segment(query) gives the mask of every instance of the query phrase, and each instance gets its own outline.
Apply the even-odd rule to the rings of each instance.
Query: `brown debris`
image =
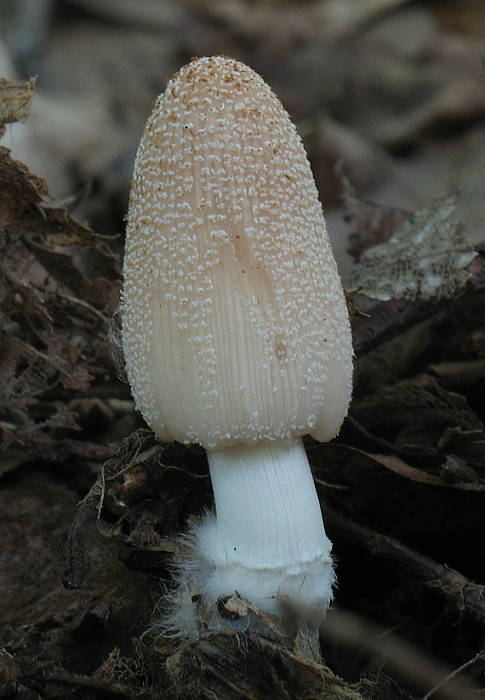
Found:
[[[29,117],[31,106],[32,96],[36,82],[33,78],[25,82],[13,82],[0,77],[0,137],[5,133],[5,124],[16,122],[24,122]]]
[[[334,511],[328,510],[328,519],[332,527],[337,529],[343,537],[366,548],[372,554],[396,565],[414,577],[423,585],[439,593],[444,598],[455,614],[461,615],[468,615],[481,623],[485,623],[485,586],[474,583],[452,568],[442,565],[408,547],[394,538],[383,535],[348,519]]]
[[[57,434],[57,446],[50,437],[53,430],[78,430],[75,415],[65,406],[55,401],[56,390],[85,391],[96,376],[109,366],[105,338],[108,322],[118,302],[119,284],[116,262],[104,238],[96,235],[70,217],[64,209],[49,202],[46,182],[29,173],[25,166],[11,158],[8,149],[0,148],[0,186],[2,193],[0,208],[1,253],[0,270],[0,291],[2,298],[0,329],[2,336],[0,375],[2,385],[1,408],[4,418],[0,426],[4,451],[20,444],[28,455],[41,454],[53,458],[57,450],[61,460],[64,453]]]
[[[373,247],[386,244],[411,216],[446,196],[456,196],[456,232],[476,242],[484,239],[483,163],[485,156],[482,3],[473,1],[329,0],[185,0],[181,2],[71,0],[67,3],[38,2],[39,30],[28,26],[32,2],[17,0],[0,10],[9,47],[22,77],[39,75],[33,100],[34,80],[0,81],[0,292],[0,590],[0,694],[14,698],[233,698],[363,698],[375,700],[408,700],[412,697],[458,698],[483,696],[485,453],[484,449],[485,261],[483,246],[447,298],[393,294],[386,300],[367,297],[368,286],[350,294],[356,355],[354,405],[339,439],[326,447],[306,441],[337,561],[336,607],[321,638],[324,663],[304,661],[305,643],[234,595],[220,605],[230,620],[248,622],[248,628],[179,642],[160,635],[156,627],[167,603],[175,534],[184,528],[188,513],[202,513],[213,504],[205,457],[201,449],[158,443],[134,413],[128,387],[117,379],[124,373],[122,357],[114,365],[106,338],[118,352],[115,314],[120,290],[120,242],[134,152],[147,112],[169,76],[192,56],[224,53],[246,61],[267,79],[300,125],[333,232],[342,216],[339,262],[345,266],[348,232],[352,260],[361,262]],[[21,137],[13,121],[27,118],[31,148],[50,168],[30,169],[15,157]],[[60,179],[63,202],[51,199],[48,184],[34,173],[50,170]],[[66,538],[68,549],[64,589],[60,585]],[[348,180],[334,173],[339,160]],[[385,265],[372,274],[386,277]]]
[[[311,663],[294,652],[284,630],[276,629],[269,616],[251,610],[252,619],[251,626],[261,631],[257,635],[247,632],[202,635],[199,639],[181,644],[178,650],[167,659],[168,673],[175,693],[190,698],[213,698],[214,694],[218,697],[230,699],[243,697],[253,700],[263,700],[268,697],[281,698],[318,698],[322,700],[363,700],[357,685],[346,683],[335,675],[329,667],[322,663]]]

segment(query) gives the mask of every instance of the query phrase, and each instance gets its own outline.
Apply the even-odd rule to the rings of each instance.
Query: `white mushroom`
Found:
[[[346,414],[351,393],[352,347],[347,309],[310,167],[301,141],[283,106],[261,77],[242,63],[220,56],[192,61],[172,79],[149,117],[137,155],[128,215],[122,312],[124,352],[129,380],[138,409],[160,439],[202,444],[207,450],[217,517],[209,515],[194,535],[198,591],[209,604],[237,591],[259,608],[280,613],[285,602],[305,611],[323,611],[331,601],[334,578],[330,542],[326,536],[319,503],[301,436],[308,433],[323,442],[335,437]]]

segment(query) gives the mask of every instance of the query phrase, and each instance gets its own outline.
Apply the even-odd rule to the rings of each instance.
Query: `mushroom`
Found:
[[[347,308],[312,174],[301,140],[285,109],[261,77],[246,65],[224,56],[195,59],[172,79],[150,115],[137,153],[128,214],[122,306],[122,338],[127,371],[137,408],[160,439],[199,444],[206,448],[214,494],[216,515],[208,514],[190,536],[192,559],[188,565],[192,593],[198,593],[209,607],[237,591],[259,609],[281,615],[287,606],[307,614],[322,614],[331,601],[334,578],[330,542],[325,533],[319,501],[301,436],[307,434],[326,442],[337,434],[348,409],[352,379],[352,343]]]

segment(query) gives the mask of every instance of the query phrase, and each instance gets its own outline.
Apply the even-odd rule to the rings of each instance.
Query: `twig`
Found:
[[[450,679],[454,678],[464,670],[474,664],[479,659],[485,660],[485,650],[481,650],[483,651],[478,652],[474,657],[455,669],[438,683],[429,691],[423,696],[422,700],[429,700],[429,698],[443,687]]]
[[[112,686],[98,681],[83,675],[74,674],[67,672],[55,672],[45,674],[42,680],[48,683],[55,683],[73,687],[89,689],[97,693],[101,693],[105,696],[110,696],[130,699],[135,697],[140,698],[139,692],[135,689],[129,688],[124,688],[121,684],[117,683]]]
[[[332,610],[325,619],[321,628],[322,633],[344,644],[360,647],[372,654],[382,656],[389,665],[410,683],[424,687],[432,686],[437,696],[442,700],[476,700],[476,688],[467,679],[451,677],[451,673],[448,668],[405,640],[394,635],[383,636],[382,631],[378,626],[347,611]],[[444,677],[448,679],[448,683],[438,687]]]
[[[459,572],[444,565],[439,564],[429,557],[418,553],[394,538],[377,532],[348,519],[327,507],[326,516],[328,524],[345,537],[366,547],[372,554],[391,559],[413,576],[425,586],[435,591],[445,598],[454,611],[461,615],[465,613],[479,622],[485,625],[485,587],[471,582]]]

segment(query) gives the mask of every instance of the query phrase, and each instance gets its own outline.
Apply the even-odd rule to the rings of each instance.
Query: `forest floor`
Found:
[[[25,2],[18,0],[0,8],[0,131],[0,696],[7,698],[252,698],[386,700],[485,698],[485,143],[485,4],[475,0],[251,0],[137,0],[78,0]],[[193,56],[227,54],[250,64],[276,92],[296,123],[309,154],[350,305],[355,351],[354,398],[339,438],[326,445],[305,439],[337,565],[338,588],[321,631],[322,663],[305,659],[289,630],[253,610],[240,608],[253,621],[245,632],[205,633],[183,643],[148,631],[170,588],[175,533],[213,504],[205,452],[199,447],[158,442],[134,409],[117,341],[124,222],[134,155],[147,113],[170,76]]]

